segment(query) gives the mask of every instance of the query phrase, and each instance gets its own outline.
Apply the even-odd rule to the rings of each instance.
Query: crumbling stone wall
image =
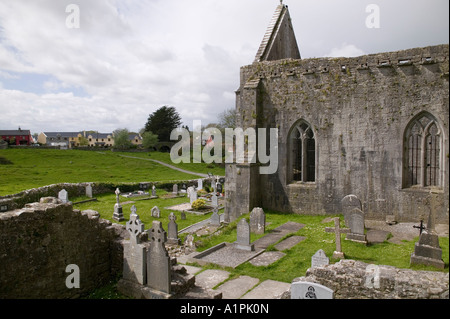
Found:
[[[0,298],[74,298],[91,292],[95,288],[102,286],[122,272],[123,254],[123,249],[121,244],[124,227],[99,218],[99,214],[94,211],[81,211],[74,209],[68,204],[60,204],[56,198],[51,198],[40,203],[27,204],[25,208],[0,214]],[[66,267],[72,264],[78,265],[80,272],[80,288],[67,289],[66,280],[71,273],[66,271]]]
[[[338,263],[321,267],[310,268],[304,277],[300,277],[293,280],[293,282],[300,281],[314,282],[325,286],[333,290],[335,299],[449,299],[449,273],[429,271],[416,271],[408,269],[401,269],[390,266],[368,264],[360,261],[350,260],[342,260]],[[289,293],[283,298],[290,298]]]

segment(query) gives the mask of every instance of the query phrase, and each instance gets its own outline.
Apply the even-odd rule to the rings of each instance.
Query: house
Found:
[[[63,148],[70,148],[83,146],[94,147],[110,147],[114,145],[114,139],[112,133],[100,133],[92,131],[83,131],[79,132],[41,132],[38,136],[38,143],[50,146],[59,146]]]
[[[22,130],[19,126],[19,130],[0,130],[0,139],[1,139],[7,142],[11,145],[31,145],[33,141],[33,139],[31,135],[30,130]]]

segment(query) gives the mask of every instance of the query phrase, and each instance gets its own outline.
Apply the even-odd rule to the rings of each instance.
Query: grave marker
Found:
[[[361,210],[357,208],[353,208],[349,213],[348,211],[348,227],[350,228],[350,232],[348,233],[346,238],[348,239],[356,242],[367,243],[366,238],[366,236],[364,232],[365,230],[365,221],[364,214]]]
[[[114,208],[113,219],[120,222],[125,220],[125,219],[123,215],[122,206],[120,205],[120,201],[119,196],[120,192],[119,188],[116,188],[115,195],[116,193],[116,203],[114,206]]]
[[[88,184],[85,189],[86,196],[90,198],[94,197],[93,196],[92,192],[92,188],[91,184]]]
[[[250,228],[252,233],[260,234],[264,234],[265,230],[266,217],[264,212],[262,208],[258,207],[254,207],[250,215]]]
[[[310,282],[294,282],[291,286],[291,299],[333,299],[334,291],[329,288],[319,284]]]
[[[219,216],[217,207],[214,207],[214,210],[212,216],[210,218],[209,224],[213,226],[219,226],[221,225],[220,220],[220,216]]]
[[[334,232],[335,234],[336,249],[333,254],[333,258],[337,259],[341,259],[344,258],[344,253],[342,252],[341,245],[341,234],[343,233],[347,233],[351,230],[347,228],[340,228],[340,221],[339,217],[335,217],[334,220],[335,227],[334,228],[330,227],[326,227],[325,230],[327,232]]]
[[[68,203],[68,194],[66,190],[64,189],[62,189],[58,194],[58,199],[62,201],[62,203]]]
[[[342,208],[342,212],[344,216],[344,220],[346,227],[349,227],[349,219],[351,211],[356,208],[362,211],[362,207],[361,202],[356,195],[351,194],[344,197],[341,202]]]
[[[254,245],[250,243],[250,227],[248,223],[244,217],[237,225],[237,239],[235,243],[235,248],[243,250],[254,251]]]
[[[126,229],[130,235],[130,242],[126,242],[124,245],[123,276],[124,279],[133,282],[145,285],[147,280],[146,271],[147,271],[146,264],[146,250],[145,246],[141,244],[140,236],[144,231],[144,225],[136,213],[136,207],[133,205],[131,209],[132,212],[130,216],[130,220],[126,223]]]
[[[167,242],[170,244],[178,244],[180,243],[180,239],[178,237],[178,226],[176,222],[176,217],[174,213],[172,211],[169,215],[168,232],[168,237]]]
[[[329,265],[329,259],[326,255],[324,251],[321,249],[320,249],[312,256],[311,261],[311,268],[317,267],[321,267],[327,265]]]
[[[217,193],[214,193],[211,198],[211,206],[214,207],[218,207],[218,198],[216,194]]]
[[[148,234],[150,243],[147,256],[147,286],[153,289],[169,294],[171,293],[171,269],[170,258],[167,252],[164,244],[167,239],[166,233],[162,227],[162,223],[159,221],[153,221],[153,225],[151,229],[148,230]]]
[[[160,218],[161,216],[160,209],[156,206],[154,206],[151,210],[151,216],[155,218]]]
[[[197,192],[194,187],[190,186],[187,190],[188,197],[190,198],[190,203],[192,206],[192,204],[196,199],[197,201]]]
[[[199,190],[203,189],[203,180],[202,179],[198,179],[198,185],[197,189]]]
[[[175,184],[173,186],[173,193],[174,195],[178,195],[178,186],[179,185]]]

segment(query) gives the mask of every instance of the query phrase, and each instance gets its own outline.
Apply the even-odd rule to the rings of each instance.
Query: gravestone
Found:
[[[219,216],[217,207],[215,207],[212,216],[210,218],[209,224],[213,226],[219,226],[221,225],[220,220],[220,216]]]
[[[250,215],[250,229],[252,233],[259,234],[264,234],[265,230],[266,217],[264,212],[262,208],[258,207],[254,207]]]
[[[152,229],[147,230],[150,244],[148,248],[147,259],[147,286],[157,291],[169,294],[171,293],[171,269],[170,258],[165,247],[165,243],[167,239],[166,233],[162,227],[162,223],[159,221],[153,221]]]
[[[115,195],[116,193],[116,203],[114,206],[114,208],[113,219],[120,222],[125,220],[124,216],[123,215],[122,207],[120,204],[120,200],[119,198],[120,192],[119,188],[116,188]]]
[[[141,244],[140,236],[144,231],[144,225],[136,213],[136,207],[133,205],[131,209],[132,212],[130,216],[130,220],[126,223],[126,229],[130,235],[130,241],[124,243],[123,277],[126,280],[143,285],[145,285],[147,280],[146,271],[147,271],[146,264],[146,250],[145,246]]]
[[[291,299],[333,299],[334,291],[329,288],[319,284],[310,282],[294,282],[291,286]]]
[[[194,187],[190,186],[187,190],[188,197],[190,198],[190,203],[192,206],[192,204],[196,199],[197,201],[197,192]]]
[[[154,184],[152,187],[152,193],[151,198],[157,198],[158,196],[156,194],[156,188]]]
[[[217,191],[218,193],[222,193],[223,192],[223,188],[222,184],[218,183],[217,186]]]
[[[211,206],[214,207],[218,207],[218,198],[216,194],[217,193],[214,193],[211,198]]]
[[[420,233],[419,241],[415,244],[415,248],[413,253],[411,254],[410,261],[411,264],[421,264],[433,266],[437,268],[444,269],[445,265],[442,259],[442,250],[439,244],[439,238],[436,232],[435,228],[435,224],[434,209],[431,209],[429,216],[427,225],[425,229]]]
[[[248,223],[244,217],[243,219],[241,219],[237,225],[237,239],[235,243],[234,242],[235,248],[242,250],[253,251],[254,251],[254,245],[250,243],[250,227]]]
[[[151,216],[155,218],[160,218],[161,216],[160,209],[156,206],[154,206],[151,210]]]
[[[346,238],[348,239],[356,242],[367,243],[366,239],[365,230],[365,223],[364,212],[357,208],[353,208],[347,215],[348,221],[348,227],[350,228],[350,232],[348,233],[347,234]]]
[[[349,224],[349,219],[351,211],[356,208],[362,211],[362,207],[361,202],[356,195],[351,195],[346,196],[341,200],[342,212],[344,216],[344,220],[346,227],[350,227]]]
[[[92,192],[92,188],[91,184],[88,184],[85,189],[86,196],[90,198],[94,197],[93,196]]]
[[[198,179],[198,185],[197,189],[199,190],[203,189],[203,180],[202,179]]]
[[[324,251],[321,249],[320,249],[312,256],[311,261],[311,268],[325,266],[325,265],[329,265],[329,259],[326,255]]]
[[[350,232],[350,229],[346,228],[340,228],[340,221],[339,217],[335,217],[334,220],[335,227],[334,228],[330,227],[326,227],[325,230],[327,232],[334,232],[335,234],[336,249],[333,254],[333,258],[337,259],[341,259],[344,258],[344,253],[342,252],[341,243],[341,234]]]
[[[182,211],[181,214],[181,220],[186,220],[186,215],[185,211]]]
[[[174,213],[172,211],[169,215],[168,231],[168,235],[167,242],[170,244],[178,245],[180,243],[180,239],[178,237],[178,226],[176,222],[176,217]]]
[[[178,186],[179,185],[175,184],[173,186],[173,193],[174,195],[178,195]]]
[[[68,203],[68,194],[66,190],[64,189],[62,189],[58,194],[58,199],[62,201],[62,203]]]

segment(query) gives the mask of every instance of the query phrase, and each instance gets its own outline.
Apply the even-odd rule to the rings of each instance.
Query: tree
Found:
[[[114,140],[114,148],[123,150],[132,148],[132,144],[129,138],[129,133],[128,129],[124,128],[125,129],[118,129],[113,132]]]
[[[236,111],[233,107],[232,109],[228,109],[218,115],[219,125],[219,127],[223,129],[228,128],[236,128]]]
[[[153,132],[145,132],[141,134],[142,138],[142,145],[144,149],[150,149],[154,147],[158,142],[158,137],[157,135],[152,133]]]
[[[170,142],[170,135],[172,130],[180,126],[181,122],[181,118],[180,116],[174,107],[164,106],[153,113],[149,115],[148,121],[145,126],[145,132],[151,132],[157,135],[160,142]]]

